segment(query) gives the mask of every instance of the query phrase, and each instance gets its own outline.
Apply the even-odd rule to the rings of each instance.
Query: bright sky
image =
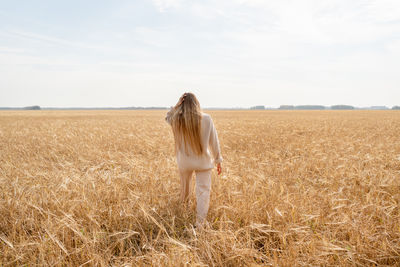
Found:
[[[183,92],[192,91],[197,95],[203,107],[247,107],[258,105],[276,107],[282,104],[320,104],[324,105],[347,104],[358,106],[383,105],[400,105],[400,0],[301,0],[297,1],[249,0],[129,0],[71,0],[65,1],[43,0],[0,1],[0,106],[83,107],[172,106]]]

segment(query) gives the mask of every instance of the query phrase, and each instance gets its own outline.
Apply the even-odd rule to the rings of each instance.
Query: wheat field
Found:
[[[223,173],[219,176],[213,170],[211,201],[207,226],[203,229],[193,229],[195,218],[195,197],[193,193],[188,207],[179,203],[179,177],[174,155],[173,136],[169,125],[164,121],[165,111],[1,111],[0,117],[0,266],[7,266],[131,266],[400,266],[400,112],[394,111],[205,111],[212,115],[219,135],[223,158]]]

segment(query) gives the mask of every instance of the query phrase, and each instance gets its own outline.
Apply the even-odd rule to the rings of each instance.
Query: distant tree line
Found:
[[[8,107],[0,107],[0,110],[41,110],[41,107],[37,105],[33,106],[29,106],[20,108]]]
[[[356,109],[371,110],[386,110],[391,109],[385,106],[357,107],[349,105],[335,105],[331,106],[315,105],[281,105],[277,108],[266,107],[263,105],[257,105],[249,108],[251,110],[276,110],[274,109],[283,110],[352,110]],[[100,107],[88,108],[83,107],[63,108],[42,108],[37,105],[19,108],[7,107],[0,107],[0,110],[165,110],[169,108],[165,107],[155,107],[157,106],[149,107],[117,107],[113,108],[107,107]],[[247,108],[207,108],[205,109],[218,110],[243,110]],[[391,108],[393,110],[400,110],[400,106],[396,105]]]
[[[165,110],[169,108],[165,107],[160,107],[153,106],[149,107],[88,107],[81,107],[63,108],[44,108],[47,110]]]
[[[284,110],[325,110],[326,108],[324,106],[320,105],[300,105],[296,106],[292,105],[281,105],[279,108],[279,109]]]
[[[330,107],[332,108],[330,109],[335,110],[353,110],[354,108],[353,106],[347,105],[335,105]]]
[[[265,106],[261,105],[256,106],[250,107],[251,110],[265,110]]]
[[[29,106],[22,108],[25,110],[41,110],[41,107],[37,105],[33,106]]]
[[[375,110],[388,110],[389,108],[385,106],[381,106],[361,107],[356,107],[349,105],[335,105],[331,106],[313,105],[300,105],[296,106],[292,105],[282,105],[277,109],[282,110],[352,110],[356,109]],[[394,106],[393,105],[392,110],[400,110],[400,106]]]
[[[10,107],[0,107],[0,110],[164,110],[168,108],[164,107],[114,107],[116,108],[110,107],[65,107],[67,108],[59,107],[61,108],[55,107],[50,107],[40,108],[42,107],[35,105],[37,106],[29,106],[20,108]]]

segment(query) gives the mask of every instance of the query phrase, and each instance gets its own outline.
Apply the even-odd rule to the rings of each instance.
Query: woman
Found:
[[[196,225],[201,226],[204,222],[208,213],[211,183],[211,171],[216,164],[218,175],[222,172],[221,164],[222,160],[218,137],[211,117],[201,111],[199,102],[193,93],[184,93],[180,98],[177,104],[167,113],[166,120],[172,127],[175,141],[175,150],[181,181],[181,192],[180,197],[182,202],[187,202],[189,197],[189,193],[191,186],[191,181],[192,173],[196,172],[196,188],[197,212]]]

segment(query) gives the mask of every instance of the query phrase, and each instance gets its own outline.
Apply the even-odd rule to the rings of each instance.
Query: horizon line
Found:
[[[364,109],[381,110],[400,109],[400,105],[393,105],[392,107],[384,105],[358,106],[343,104],[333,105],[304,104],[300,105],[281,105],[277,107],[273,106],[257,105],[249,107],[205,107],[201,109],[208,110],[305,110],[309,109],[316,110],[329,110],[334,109],[338,110],[343,109],[351,110]],[[0,110],[167,110],[171,107],[161,106],[139,106],[117,107],[53,107],[44,107],[37,105],[30,105],[32,106],[14,107],[0,107]]]

